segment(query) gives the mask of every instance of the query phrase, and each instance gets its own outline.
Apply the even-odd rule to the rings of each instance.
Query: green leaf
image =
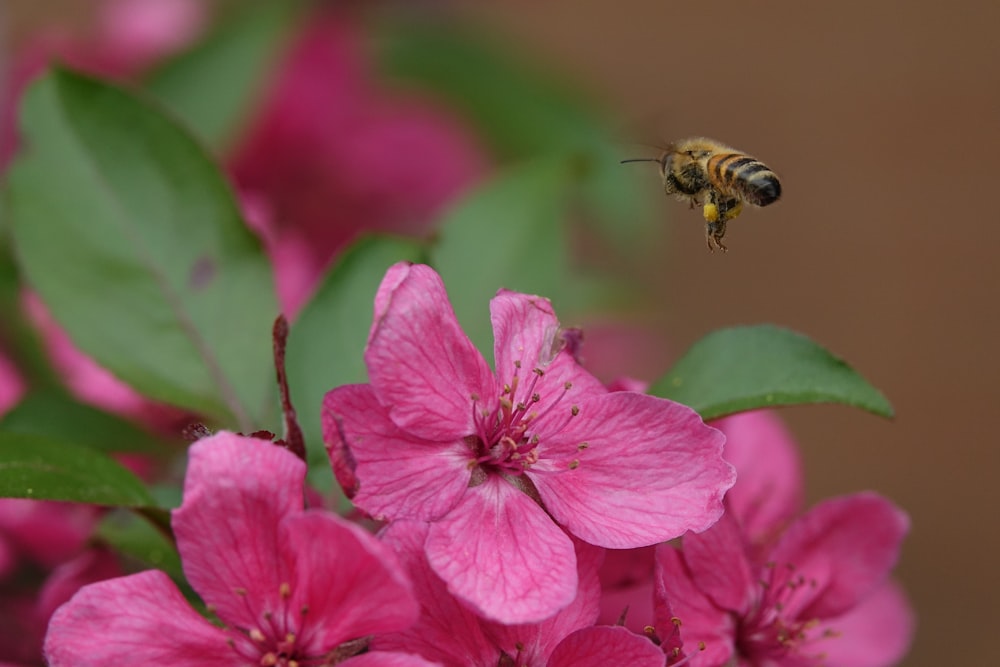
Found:
[[[7,239],[0,236],[0,311],[3,315],[0,319],[0,349],[4,350],[10,359],[16,360],[18,369],[33,386],[51,388],[59,387],[62,381],[53,369],[36,330],[30,325],[23,315],[22,306],[23,291],[20,277]]]
[[[675,366],[649,390],[650,394],[671,399],[692,407],[706,420],[738,412],[760,408],[818,403],[840,403],[860,408],[884,417],[893,417],[893,409],[885,397],[843,361],[803,335],[770,324],[729,328],[716,331],[697,342]]]
[[[507,171],[470,194],[449,213],[441,225],[437,243],[431,248],[431,263],[441,275],[448,290],[450,300],[465,331],[480,350],[489,358],[493,343],[488,304],[499,288],[505,288],[549,297],[558,309],[574,306],[576,295],[570,275],[566,241],[563,228],[573,175],[574,162],[563,159],[549,159],[527,163]]]
[[[98,525],[97,534],[121,553],[138,560],[149,567],[163,570],[176,581],[183,582],[184,578],[180,557],[173,543],[159,530],[148,521],[131,512],[117,511],[108,513]]]
[[[248,4],[220,21],[216,30],[194,48],[174,58],[153,72],[145,83],[145,89],[162,102],[215,150],[222,151],[231,143],[244,123],[247,111],[254,108],[255,99],[267,80],[268,76],[296,21],[301,3],[287,2],[257,2]]]
[[[107,506],[146,507],[155,506],[154,501],[140,480],[124,467],[105,455],[89,448],[31,435],[0,433],[0,497],[13,497],[77,502]]]
[[[81,403],[61,392],[46,391],[31,393],[0,419],[0,432],[37,435],[64,442],[68,442],[108,453],[119,452],[135,452],[162,455],[166,453],[168,444],[122,418]]]
[[[424,256],[424,248],[415,241],[398,238],[372,236],[361,239],[342,254],[316,293],[292,326],[289,336],[286,363],[292,400],[311,452],[322,451],[322,433],[320,423],[320,410],[324,394],[339,385],[367,382],[363,353],[372,322],[374,296],[388,267],[399,261],[421,261]]]
[[[22,128],[27,148],[10,172],[8,196],[15,246],[24,275],[78,347],[135,389],[152,398],[217,418],[244,431],[254,431],[268,409],[273,385],[270,330],[278,309],[268,262],[256,237],[245,227],[224,177],[192,138],[146,102],[113,86],[59,69],[30,87],[22,108]]]

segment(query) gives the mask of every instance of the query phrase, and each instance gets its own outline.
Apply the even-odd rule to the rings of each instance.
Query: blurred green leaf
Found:
[[[18,369],[33,386],[51,388],[60,387],[61,381],[51,365],[36,331],[31,327],[23,316],[22,303],[22,286],[16,265],[6,238],[0,235],[0,313],[4,313],[0,320],[0,348],[12,359],[16,360]]]
[[[316,293],[291,327],[286,358],[286,366],[293,403],[311,452],[323,452],[320,410],[324,394],[339,385],[367,382],[363,353],[372,322],[374,297],[381,280],[389,266],[400,261],[421,261],[424,257],[424,247],[415,241],[399,238],[370,236],[362,238],[342,254]]]
[[[148,521],[131,512],[115,511],[104,516],[98,526],[97,534],[117,550],[125,555],[135,559],[152,568],[163,570],[177,582],[185,582],[180,558],[174,544],[159,530]]]
[[[709,334],[694,345],[663,378],[653,384],[648,393],[677,401],[693,408],[707,420],[750,409],[817,403],[840,403],[860,408],[884,417],[893,417],[893,409],[885,397],[843,361],[803,335],[771,325],[756,325],[722,329]]]
[[[107,506],[150,507],[156,504],[141,481],[125,468],[104,454],[89,448],[33,435],[0,433],[0,497],[12,497],[77,502]]]
[[[564,83],[566,78],[542,72],[535,62],[514,54],[520,52],[487,35],[455,24],[414,22],[389,24],[383,31],[379,58],[385,74],[438,95],[465,114],[501,157],[518,160],[555,155],[576,161],[575,179],[582,202],[581,211],[601,223],[605,232],[616,242],[634,242],[648,216],[648,198],[641,195],[648,182],[618,163],[623,159],[618,133],[590,99]]]
[[[21,402],[0,418],[0,432],[36,435],[84,446],[107,453],[128,452],[162,455],[167,451],[167,443],[122,418],[81,403],[61,392],[47,391],[29,394]]]
[[[453,307],[465,331],[487,358],[492,356],[493,340],[488,307],[489,301],[501,287],[551,298],[557,309],[572,308],[578,295],[573,288],[564,229],[564,221],[574,166],[571,160],[553,158],[530,162],[508,170],[470,194],[452,209],[440,226],[438,239],[431,249],[431,263],[443,278]]]
[[[146,79],[145,88],[188,125],[192,131],[219,152],[228,146],[242,127],[258,93],[266,83],[268,73],[275,64],[291,30],[295,25],[301,3],[291,2],[249,2],[218,22],[216,29],[194,48],[179,55],[158,68]]]
[[[10,171],[8,196],[15,246],[25,277],[78,346],[121,379],[152,398],[215,417],[245,432],[261,425],[253,418],[267,411],[272,381],[270,342],[271,322],[278,311],[269,264],[256,237],[246,229],[223,176],[194,140],[147,103],[112,86],[59,69],[35,83],[27,93],[22,110],[22,130],[28,147]]]

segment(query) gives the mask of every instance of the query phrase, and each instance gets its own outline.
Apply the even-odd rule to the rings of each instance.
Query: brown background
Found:
[[[1000,665],[997,507],[1000,500],[1000,448],[993,432],[1000,389],[998,293],[1000,161],[1000,2],[736,2],[674,3],[663,0],[561,0],[539,3],[523,1],[463,8],[597,92],[623,119],[665,118],[655,129],[664,138],[704,134],[734,145],[764,160],[783,177],[784,198],[770,209],[748,212],[729,227],[729,255],[707,253],[698,214],[664,199],[662,214],[676,223],[658,275],[671,317],[664,331],[680,350],[714,327],[772,321],[805,332],[851,362],[891,398],[899,415],[893,423],[844,407],[797,408],[783,413],[805,450],[810,500],[870,488],[888,495],[909,511],[914,524],[898,571],[919,613],[918,637],[906,666]],[[7,7],[20,26],[28,13],[78,12],[82,3],[13,1]],[[638,176],[658,188],[653,171]]]

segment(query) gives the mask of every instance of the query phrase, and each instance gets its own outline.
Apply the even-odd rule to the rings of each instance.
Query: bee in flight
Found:
[[[701,206],[706,224],[706,240],[709,250],[714,251],[716,247],[724,251],[728,250],[722,241],[726,231],[726,224],[739,215],[745,202],[762,207],[777,201],[781,194],[780,181],[774,172],[760,161],[735,149],[707,138],[690,138],[675,142],[666,148],[659,158],[645,158],[624,160],[623,162],[658,162],[665,192],[690,202],[692,208],[696,205]]]

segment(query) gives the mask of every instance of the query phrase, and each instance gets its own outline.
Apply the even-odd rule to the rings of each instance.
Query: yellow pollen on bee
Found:
[[[264,642],[266,639],[266,637],[260,629],[254,628],[249,631],[249,636],[253,641],[258,642]]]
[[[719,214],[718,207],[712,203],[706,203],[703,207],[703,216],[706,221],[712,223],[717,222],[719,218]]]

